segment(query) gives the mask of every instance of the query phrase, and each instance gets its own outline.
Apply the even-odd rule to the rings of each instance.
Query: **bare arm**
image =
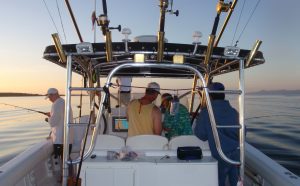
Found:
[[[162,116],[159,108],[155,106],[155,108],[154,106],[152,110],[153,126],[153,130],[155,131],[153,131],[155,135],[161,135],[162,129],[162,125],[161,120]]]

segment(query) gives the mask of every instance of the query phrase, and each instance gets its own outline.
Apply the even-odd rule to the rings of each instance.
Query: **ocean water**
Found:
[[[245,100],[246,104],[245,113],[246,111],[246,119],[245,121],[248,131],[246,138],[248,142],[288,169],[292,172],[300,176],[300,104],[300,95],[287,96],[277,95],[272,96],[268,95],[261,95],[257,96],[247,96]]]
[[[246,138],[248,142],[291,171],[300,176],[300,95],[295,96],[273,95],[275,96],[265,95],[246,95],[245,102],[245,122],[248,130]],[[50,131],[49,124],[44,121],[45,116],[38,113],[6,105],[0,104],[0,166],[14,157],[24,150],[48,136]],[[5,103],[42,111],[47,112],[51,109],[51,103],[43,97],[0,97],[0,103]],[[75,97],[72,101],[72,105],[74,117],[78,116],[79,109],[77,107],[80,99]],[[88,98],[84,97],[83,102],[84,110],[83,115],[88,113]],[[234,101],[231,102],[235,105]]]

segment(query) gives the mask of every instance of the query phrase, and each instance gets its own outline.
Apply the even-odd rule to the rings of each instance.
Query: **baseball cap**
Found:
[[[225,90],[225,88],[223,84],[219,82],[215,82],[210,84],[209,83],[208,88],[211,90],[215,90],[216,91],[221,90]]]
[[[150,82],[147,87],[147,88],[145,89],[150,90],[157,92],[159,95],[160,93],[160,85],[158,83],[154,82]]]
[[[57,92],[59,91],[55,88],[49,88],[46,95],[45,94],[46,98],[45,98],[46,100],[49,96],[50,95],[59,93]]]

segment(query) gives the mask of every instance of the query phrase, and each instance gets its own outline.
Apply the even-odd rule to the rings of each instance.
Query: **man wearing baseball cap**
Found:
[[[128,137],[131,136],[147,134],[161,135],[162,128],[161,119],[161,114],[160,110],[153,102],[158,96],[159,93],[160,95],[160,88],[159,84],[155,82],[150,82],[152,83],[149,83],[146,89],[145,94],[142,98],[138,99],[136,99],[130,102],[127,108],[127,117],[129,124],[128,133]]]
[[[204,141],[208,141],[211,152],[213,157],[218,160],[218,166],[219,186],[225,186],[225,182],[227,175],[230,185],[237,185],[238,179],[238,167],[234,165],[228,163],[223,160],[218,153],[216,147],[209,117],[207,108],[203,108],[197,117],[196,124],[194,130],[194,134],[200,139]],[[209,90],[220,91],[218,92],[210,93],[211,103],[217,126],[226,126],[239,125],[239,115],[237,111],[231,106],[228,100],[225,100],[225,96],[224,92],[225,88],[223,84],[218,82],[215,82],[208,85]],[[217,128],[221,144],[221,147],[224,153],[228,158],[238,161],[239,159],[239,148],[238,150],[239,142],[239,128]]]
[[[53,103],[51,107],[51,111],[47,113],[48,118],[44,119],[50,124],[51,130],[51,137],[53,142],[54,150],[54,156],[62,158],[63,152],[63,145],[64,125],[65,104],[65,100],[62,98],[60,96],[57,89],[55,88],[49,88],[46,95],[46,99],[48,99]],[[73,139],[73,131],[72,126],[69,131],[70,133],[69,144],[70,142],[69,148],[69,152],[71,152]],[[71,121],[69,122],[73,123],[73,115],[71,107],[70,110],[70,117]]]

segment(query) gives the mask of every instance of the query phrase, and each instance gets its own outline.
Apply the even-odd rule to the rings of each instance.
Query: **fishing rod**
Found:
[[[10,104],[2,103],[0,103],[1,104],[14,107],[19,108],[30,111],[35,112],[48,116],[46,112],[44,112],[32,109],[27,108],[14,105]]]

